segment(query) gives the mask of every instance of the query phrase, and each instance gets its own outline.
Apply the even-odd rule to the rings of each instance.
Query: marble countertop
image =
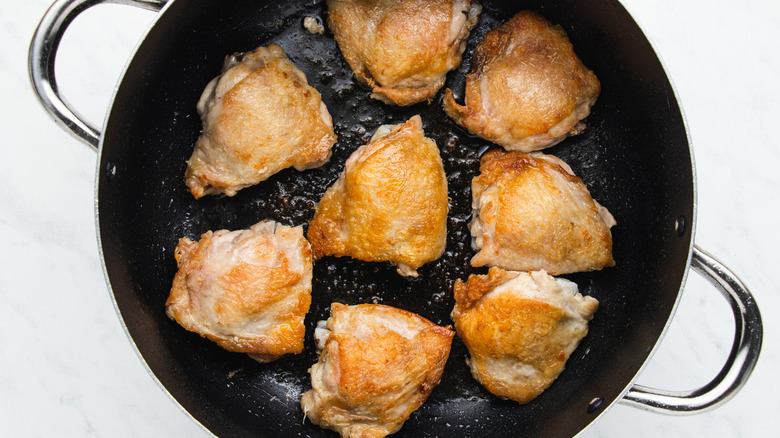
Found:
[[[35,100],[27,79],[27,49],[33,30],[49,5],[49,0],[34,0],[4,3],[0,8],[0,85],[4,102],[0,109],[4,145],[0,149],[0,331],[0,436],[61,437],[210,436],[157,385],[135,352],[114,309],[102,272],[94,226],[94,190],[95,154],[56,126]],[[780,326],[774,316],[780,309],[780,289],[772,279],[777,269],[774,251],[780,244],[777,221],[780,196],[780,151],[777,135],[780,112],[780,3],[773,0],[743,2],[675,0],[624,0],[625,5],[650,38],[671,77],[686,116],[696,161],[698,192],[696,243],[734,270],[751,289],[762,311],[765,330],[763,352],[752,378],[736,397],[716,410],[693,416],[664,416],[616,404],[581,436],[586,437],[755,437],[775,435],[773,418],[780,410],[780,381],[773,370],[780,368]],[[144,28],[154,19],[154,13],[111,4],[90,9],[75,22],[60,46],[58,80],[65,96],[90,119],[102,124],[114,85]],[[696,275],[690,276],[678,311],[660,348],[640,375],[640,384],[680,390],[702,385],[718,372],[731,347],[733,326],[729,308],[711,286]]]

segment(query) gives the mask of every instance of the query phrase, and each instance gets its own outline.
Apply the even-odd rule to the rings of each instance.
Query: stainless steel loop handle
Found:
[[[128,5],[158,12],[168,0],[58,0],[52,4],[41,20],[31,41],[28,57],[28,66],[31,83],[40,102],[46,111],[59,126],[97,151],[101,134],[99,129],[80,115],[60,96],[55,77],[55,59],[63,34],[75,18],[84,11],[95,5],[106,3]]]
[[[757,305],[747,288],[732,272],[712,257],[697,247],[694,247],[691,267],[718,289],[731,305],[735,320],[735,337],[731,352],[722,370],[712,381],[698,389],[687,391],[669,391],[637,385],[633,386],[620,402],[644,409],[661,413],[682,415],[702,412],[713,409],[733,397],[747,381],[755,366],[761,349],[763,331],[761,316]]]

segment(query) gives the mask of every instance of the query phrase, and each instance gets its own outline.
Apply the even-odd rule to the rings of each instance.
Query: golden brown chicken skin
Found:
[[[310,368],[312,389],[303,394],[301,404],[304,413],[314,424],[336,431],[344,438],[383,437],[398,431],[411,413],[421,406],[439,382],[448,357],[454,332],[431,322],[413,313],[389,306],[370,304],[349,306],[333,302],[326,328],[318,328],[315,335],[322,348],[319,361]]]
[[[538,152],[527,154],[493,149],[481,158],[480,174],[472,180],[472,201],[473,213],[470,229],[474,248],[480,250],[471,260],[472,266],[493,266],[515,271],[545,270],[552,275],[597,270],[614,265],[610,227],[617,224],[609,211],[593,200],[587,188],[566,163],[556,157]]]
[[[303,236],[302,227],[288,227],[269,221],[263,221],[246,230],[206,232],[197,243],[185,237],[180,240],[175,252],[178,268],[166,306],[167,314],[185,328],[211,340],[229,351],[248,353],[259,362],[267,362],[289,353],[299,353],[303,350],[304,318],[311,303],[312,256],[310,246]]]
[[[399,274],[406,276],[417,276],[417,268],[442,256],[446,242],[446,223],[448,211],[447,182],[438,148],[434,141],[424,136],[420,116],[415,116],[403,124],[379,127],[370,143],[359,148],[350,156],[340,177],[324,194],[309,225],[307,236],[313,247],[315,258],[331,255],[347,256],[366,261],[388,261],[397,266]]]
[[[386,103],[405,106],[431,99],[444,84],[447,72],[459,66],[469,32],[476,24],[481,8],[477,3],[469,0],[328,0],[328,22],[343,55],[352,69],[358,81],[371,87],[373,91],[372,97]]]
[[[588,324],[598,307],[597,299],[579,294],[576,284],[567,280],[553,278],[543,271],[511,272],[492,267],[486,275],[471,275],[465,283],[457,279],[454,288],[456,304],[452,313],[457,333],[469,350],[470,357],[467,361],[474,377],[491,393],[523,404],[528,403],[548,388],[564,369],[565,363],[588,331]]]
[[[196,142],[194,151],[187,163],[185,182],[195,199],[212,194],[235,195],[237,191],[265,180],[279,171],[292,166],[299,170],[320,166],[328,160],[337,138],[333,129],[331,117],[317,90],[308,85],[305,75],[291,63],[280,46],[272,44],[267,47],[259,47],[253,52],[237,54],[227,58],[221,74],[207,85],[197,105],[203,124],[203,132]]]
[[[446,90],[443,105],[446,112],[452,119],[470,132],[500,145],[509,150],[530,152],[557,144],[569,135],[581,132],[585,125],[579,121],[587,117],[600,92],[600,84],[593,72],[586,68],[574,52],[565,31],[532,12],[523,11],[502,25],[488,33],[475,50],[471,73],[467,75],[464,107],[457,103],[451,90]]]

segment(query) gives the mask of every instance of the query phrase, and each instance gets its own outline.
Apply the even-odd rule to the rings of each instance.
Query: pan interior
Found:
[[[312,35],[301,26],[306,15],[326,20],[325,2],[289,0],[282,2],[177,0],[168,6],[134,56],[115,96],[102,143],[98,196],[101,243],[112,290],[129,332],[152,371],[173,396],[202,424],[219,436],[268,435],[333,436],[304,420],[299,404],[300,394],[310,387],[307,370],[317,359],[311,335],[316,321],[327,318],[330,303],[379,302],[413,311],[441,325],[451,324],[453,281],[486,270],[470,268],[470,181],[478,172],[480,155],[495,145],[467,133],[447,118],[441,108],[441,91],[432,102],[399,109],[368,98],[370,91],[357,85],[330,34]],[[483,1],[484,13],[470,37],[462,66],[449,74],[446,86],[461,95],[474,48],[486,33],[522,9],[533,9],[566,30],[578,55],[602,82],[602,94],[588,118],[586,132],[545,151],[569,163],[597,200],[611,211],[619,224],[613,228],[615,267],[596,272],[565,276],[602,303],[587,335],[567,364],[566,370],[549,389],[527,406],[501,400],[486,392],[471,376],[465,363],[466,349],[456,337],[441,383],[423,406],[405,424],[397,436],[573,436],[585,427],[624,391],[646,359],[667,324],[683,280],[691,241],[691,228],[678,232],[674,225],[681,216],[693,224],[693,177],[686,133],[672,89],[650,45],[625,10],[615,1]],[[419,279],[401,278],[390,265],[328,257],[316,262],[305,352],[263,366],[241,354],[229,353],[179,326],[165,315],[164,306],[176,268],[173,252],[179,237],[197,238],[207,230],[245,228],[265,218],[291,225],[306,225],[326,188],[338,177],[348,156],[382,124],[403,122],[416,113],[422,116],[425,132],[440,148],[448,180],[451,203],[446,254],[421,268]],[[327,166],[302,172],[287,170],[233,197],[208,197],[195,201],[183,183],[184,169],[202,125],[194,107],[206,83],[219,73],[225,56],[271,43],[279,43],[320,94],[331,112],[339,140]],[[588,409],[595,398],[603,399],[599,409]]]

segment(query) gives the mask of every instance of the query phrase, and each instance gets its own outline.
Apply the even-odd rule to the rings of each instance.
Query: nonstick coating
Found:
[[[453,281],[486,270],[470,268],[470,180],[477,174],[480,155],[493,146],[456,126],[441,110],[441,92],[430,102],[403,108],[390,107],[369,98],[370,91],[356,84],[330,33],[311,35],[302,26],[303,16],[326,18],[324,1],[232,2],[176,0],[165,9],[135,54],[118,89],[104,132],[99,169],[98,208],[101,243],[111,287],[126,327],[151,370],[180,404],[218,436],[336,436],[305,421],[299,405],[300,394],[310,388],[308,369],[317,359],[311,334],[316,321],[327,318],[330,303],[378,302],[413,311],[441,325],[451,324]],[[686,133],[673,91],[654,52],[632,19],[616,1],[485,2],[479,25],[472,31],[461,68],[449,74],[446,86],[461,96],[473,49],[486,33],[522,9],[532,9],[565,28],[580,58],[601,80],[603,92],[587,120],[587,131],[545,151],[567,161],[588,186],[594,198],[609,209],[619,222],[613,229],[615,267],[598,272],[566,276],[602,303],[587,335],[556,382],[536,400],[524,406],[492,396],[472,378],[465,363],[466,349],[456,336],[440,385],[396,435],[401,437],[456,436],[572,436],[584,428],[625,392],[658,340],[671,315],[687,268],[693,219],[693,171]],[[389,264],[328,257],[316,262],[304,353],[259,365],[245,355],[227,352],[169,320],[163,309],[176,268],[173,252],[179,237],[197,238],[207,230],[245,228],[265,218],[305,227],[321,195],[342,171],[346,158],[382,124],[402,122],[420,113],[427,136],[433,138],[441,150],[451,198],[446,254],[421,268],[419,279],[402,278]],[[322,168],[300,172],[289,169],[232,197],[208,197],[195,201],[182,182],[186,164],[202,126],[194,106],[207,82],[220,72],[225,55],[279,43],[321,94],[332,115],[339,140],[330,161]]]

